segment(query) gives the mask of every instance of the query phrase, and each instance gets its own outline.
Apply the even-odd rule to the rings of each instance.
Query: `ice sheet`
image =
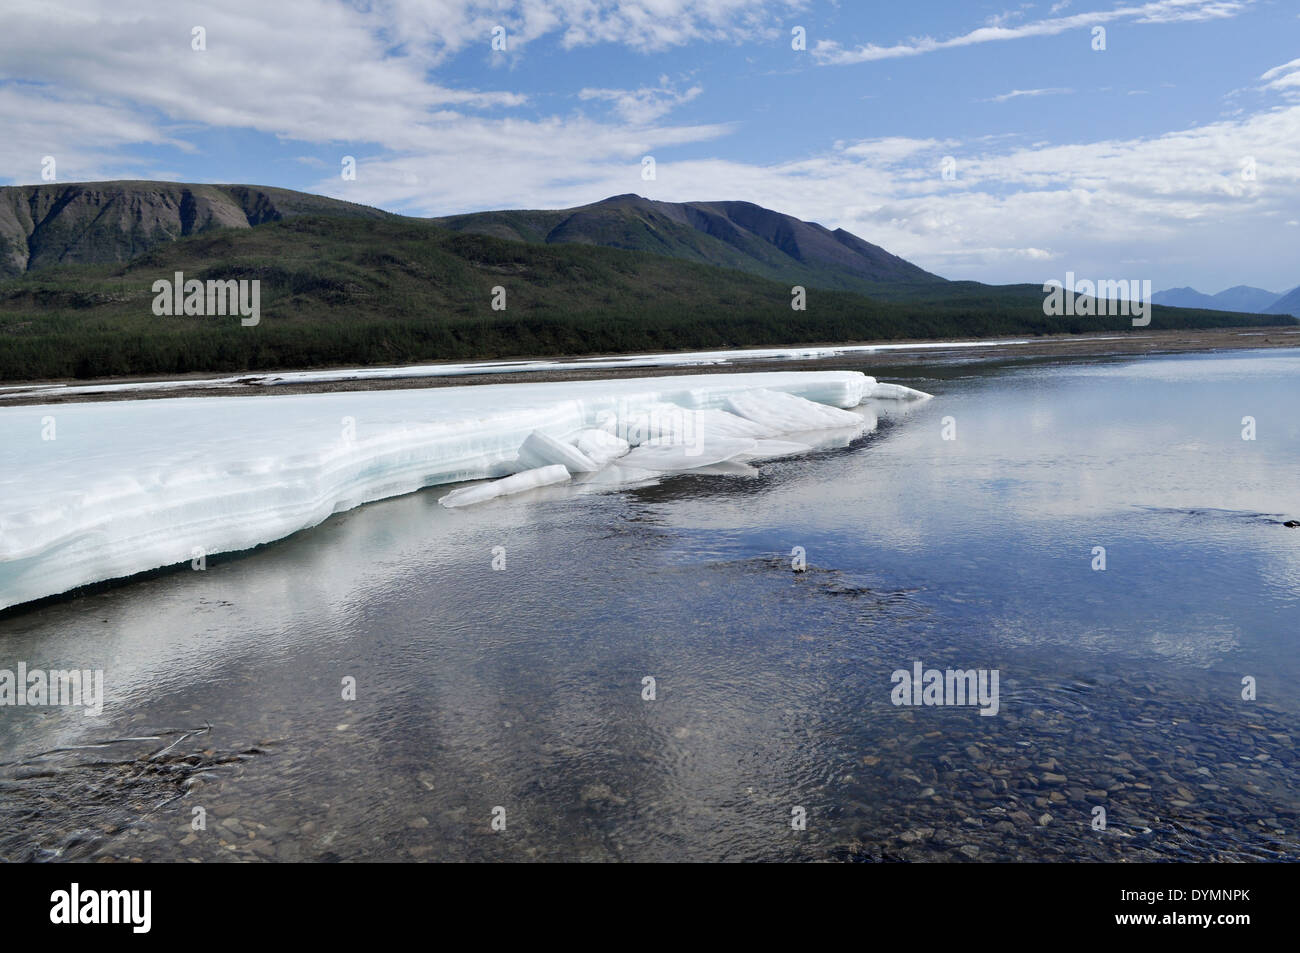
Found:
[[[320,523],[333,513],[428,486],[502,477],[517,472],[519,450],[534,430],[565,444],[583,429],[626,429],[627,420],[657,405],[716,412],[756,390],[792,394],[834,408],[852,408],[875,392],[875,380],[852,371],[671,376],[601,381],[508,384],[300,395],[271,395],[0,407],[0,609],[90,583],[183,563],[202,565],[205,556],[252,548]]]

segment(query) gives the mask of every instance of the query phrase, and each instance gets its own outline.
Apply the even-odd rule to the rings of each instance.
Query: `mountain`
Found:
[[[536,244],[596,245],[645,252],[741,271],[782,282],[896,298],[944,284],[944,280],[844,230],[832,230],[745,201],[663,203],[627,193],[573,209],[496,211],[466,214],[430,220],[450,230]],[[251,186],[119,181],[0,188],[0,279],[57,265],[127,262],[164,243],[222,228],[245,229],[302,215],[324,215],[372,220],[402,218],[373,208],[291,190]]]
[[[1212,296],[1201,293],[1190,287],[1182,287],[1155,292],[1152,296],[1153,303],[1174,307],[1207,307],[1212,300]]]
[[[0,187],[0,279],[55,265],[129,261],[159,244],[220,228],[243,229],[304,214],[322,214],[373,219],[392,216],[377,209],[289,190],[235,185],[200,185],[138,181]]]
[[[628,194],[569,210],[488,212],[434,220],[400,216],[345,202],[280,189],[140,182],[0,188],[0,235],[4,242],[4,271],[0,271],[0,380],[147,375],[644,351],[1132,330],[1129,316],[1047,317],[1040,285],[995,286],[941,279],[861,239],[745,202],[660,203]],[[246,327],[238,317],[154,314],[154,283],[179,272],[198,282],[257,281],[260,320]],[[1159,328],[1291,325],[1295,318],[1155,307],[1151,323]],[[792,309],[791,285],[807,287],[806,309]],[[504,311],[492,307],[499,287],[508,293]]]
[[[1213,295],[1203,294],[1190,287],[1175,288],[1155,293],[1152,297],[1153,303],[1176,307],[1181,307],[1228,311],[1243,313],[1264,313],[1281,297],[1278,293],[1243,285],[1238,285]]]
[[[842,229],[833,230],[743,201],[669,203],[624,193],[586,206],[553,211],[514,210],[473,213],[434,219],[440,225],[453,230],[536,244],[587,244],[647,252],[745,272],[778,281],[892,297],[946,284],[941,278]]]
[[[1265,313],[1300,317],[1300,285],[1279,298],[1265,310]]]
[[[1279,293],[1244,285],[1239,285],[1225,290],[1213,296],[1214,306],[1221,310],[1251,313],[1262,313],[1282,296]]]
[[[250,228],[212,228],[155,246],[129,261],[47,267],[0,281],[0,381],[223,372],[541,356],[854,342],[1132,330],[1129,316],[1052,318],[1044,315],[1041,285],[991,286],[970,282],[939,282],[914,298],[890,302],[852,292],[809,287],[805,310],[792,310],[789,282],[658,254],[575,243],[530,243],[450,230],[426,220],[393,216],[373,218],[296,214]],[[259,322],[243,327],[240,316],[156,315],[154,283],[178,273],[201,282],[259,281]],[[1157,328],[1296,325],[1294,318],[1156,307],[1151,322]],[[506,290],[504,311],[493,309],[498,287]]]

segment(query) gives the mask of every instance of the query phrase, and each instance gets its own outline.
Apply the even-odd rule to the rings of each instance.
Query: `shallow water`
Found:
[[[285,860],[472,859],[1296,859],[1300,775],[1293,749],[1300,661],[1295,642],[1300,586],[1300,531],[1280,524],[1300,516],[1300,351],[1272,351],[1140,360],[919,365],[911,376],[885,376],[937,395],[922,405],[875,404],[881,429],[847,447],[762,465],[758,477],[685,476],[605,493],[558,487],[453,512],[437,506],[438,488],[345,513],[277,545],[0,616],[0,667],[104,668],[108,699],[99,719],[68,709],[0,708],[0,857],[7,859]],[[890,674],[917,661],[928,667],[998,670],[999,714],[985,718],[971,706],[894,706]],[[805,549],[808,571],[791,572],[792,548]],[[1256,418],[1256,440],[1241,439],[1244,416]],[[356,701],[341,698],[344,677],[356,678]],[[1095,546],[1106,547],[1106,571],[1093,571]],[[1257,699],[1241,698],[1245,676],[1256,679]],[[490,828],[495,807],[505,808],[506,830]],[[792,830],[792,809],[806,812],[806,830]],[[655,678],[656,699],[642,699],[644,677]],[[191,829],[197,807],[206,810],[206,830]],[[505,570],[493,570],[494,547],[504,547]],[[105,747],[51,750],[119,738]]]

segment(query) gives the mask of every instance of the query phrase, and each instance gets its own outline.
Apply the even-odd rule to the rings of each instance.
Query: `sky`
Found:
[[[1155,289],[1189,285],[1209,294],[1240,283],[1286,292],[1300,281],[1300,0],[1055,0],[1018,4],[977,0],[790,2],[783,0],[498,0],[232,0],[214,4],[128,0],[8,0],[0,8],[0,184],[145,179],[297,188],[423,217],[494,208],[563,208],[629,192],[667,201],[744,200],[859,235],[944,277],[1000,283],[1079,279],[1151,279]]]

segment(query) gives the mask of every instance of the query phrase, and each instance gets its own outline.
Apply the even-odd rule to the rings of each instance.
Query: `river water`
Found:
[[[674,476],[653,485],[597,491],[558,487],[455,512],[438,507],[439,488],[363,507],[275,545],[0,615],[0,667],[104,669],[107,699],[99,718],[74,709],[0,708],[0,860],[1024,860],[1297,859],[1300,576],[1300,496],[1300,350],[1271,350],[1163,358],[930,363],[881,376],[934,393],[929,403],[876,402],[880,428],[849,446],[762,465],[757,476]],[[997,714],[969,705],[895,705],[893,673],[915,666],[998,673]]]

